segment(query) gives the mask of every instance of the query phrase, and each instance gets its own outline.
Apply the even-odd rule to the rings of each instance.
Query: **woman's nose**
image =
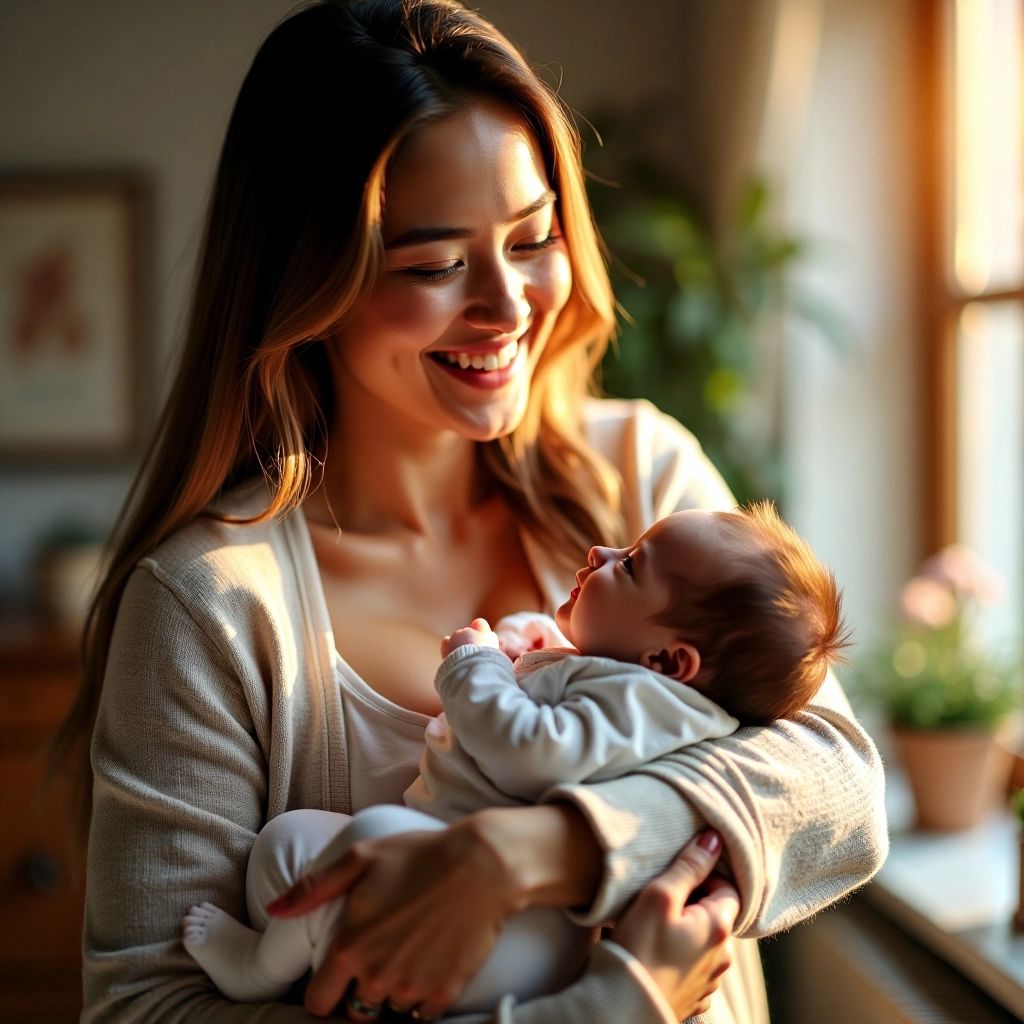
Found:
[[[480,267],[474,281],[471,301],[466,311],[466,320],[470,325],[507,334],[515,334],[524,329],[529,317],[529,304],[525,295],[525,281],[521,272],[503,260]]]
[[[615,549],[600,546],[596,546],[591,548],[588,554],[588,565],[593,569],[599,568],[615,557]]]

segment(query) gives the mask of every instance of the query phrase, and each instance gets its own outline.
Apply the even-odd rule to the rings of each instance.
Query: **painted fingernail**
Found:
[[[698,846],[710,853],[716,853],[719,849],[721,845],[721,840],[719,835],[716,831],[708,829],[698,838]]]
[[[266,912],[272,915],[276,913],[287,909],[293,904],[294,900],[293,896],[289,893],[285,893],[275,899],[266,906]]]

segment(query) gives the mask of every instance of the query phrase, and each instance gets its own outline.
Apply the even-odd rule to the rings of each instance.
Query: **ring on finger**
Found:
[[[346,1008],[371,1020],[376,1020],[380,1015],[382,1007],[382,1003],[375,1003],[367,1001],[361,999],[353,993],[350,993],[345,1000]]]
[[[399,1015],[409,1015],[412,1011],[414,1007],[414,1004],[409,1004],[403,1005],[389,998],[386,1001],[386,1006],[389,1011]]]

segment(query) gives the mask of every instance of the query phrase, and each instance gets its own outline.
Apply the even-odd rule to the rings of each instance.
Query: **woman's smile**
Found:
[[[524,370],[528,348],[528,334],[517,339],[513,339],[499,348],[492,346],[430,352],[426,355],[446,372],[460,382],[476,388],[495,389],[503,387]]]

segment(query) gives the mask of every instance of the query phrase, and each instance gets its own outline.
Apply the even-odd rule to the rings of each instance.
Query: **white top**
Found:
[[[337,654],[335,672],[341,696],[350,771],[350,797],[352,813],[372,805],[386,803],[401,804],[404,793],[417,776],[419,763],[424,747],[424,734],[431,717],[396,704],[376,691]]]
[[[407,804],[451,822],[485,806],[507,806],[541,800],[546,792],[558,784],[602,781],[615,778],[686,746],[731,734],[740,723],[694,688],[639,665],[562,651],[544,650],[525,654],[514,664],[494,647],[467,645],[450,652],[438,670],[435,683],[445,711],[429,725],[419,777],[405,794]]]

